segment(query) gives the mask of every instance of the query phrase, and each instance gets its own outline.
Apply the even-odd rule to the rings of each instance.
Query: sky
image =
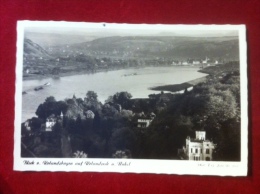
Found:
[[[64,44],[64,42],[70,44],[90,41],[98,38],[116,36],[168,36],[201,37],[213,37],[234,36],[238,36],[238,31],[235,26],[225,25],[157,25],[151,25],[143,24],[139,25],[127,24],[117,24],[95,23],[69,22],[29,22],[29,25],[24,26],[25,37],[30,39],[43,46],[56,44]]]
[[[94,29],[85,29],[55,28],[49,29],[51,28],[28,28],[25,32],[44,33],[53,34],[74,35],[96,36],[97,37],[118,36],[178,36],[199,37],[211,37],[232,36],[238,36],[238,31],[234,30],[176,30],[146,29]]]
[[[115,36],[119,35],[124,36],[145,36],[149,35],[164,36],[170,36],[172,35],[181,36],[238,36],[238,25],[172,25],[150,24],[124,24],[102,23],[97,23],[75,22],[56,22],[52,21],[46,22],[38,22],[26,21],[29,23],[25,23],[24,31],[33,32],[49,33],[68,34],[76,34],[81,35],[83,34],[93,36],[91,35],[102,36]]]

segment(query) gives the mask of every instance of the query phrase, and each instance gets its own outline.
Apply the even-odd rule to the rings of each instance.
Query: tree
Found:
[[[60,115],[62,111],[63,113],[66,112],[67,108],[68,107],[64,101],[59,101],[57,102],[53,96],[51,96],[46,98],[45,102],[39,105],[36,111],[36,115],[40,118],[45,120],[46,118],[52,114],[56,115]]]
[[[109,105],[110,104],[105,104],[102,108],[102,112],[104,116],[104,117],[109,118],[107,117],[113,118],[117,113],[118,115],[118,112],[114,107]]]
[[[86,97],[85,100],[88,101],[92,101],[90,102],[94,101],[97,101],[98,99],[97,100],[98,96],[94,91],[89,91],[86,93]]]
[[[126,127],[122,128],[115,129],[111,137],[110,142],[110,152],[114,153],[118,150],[130,150],[134,149],[135,144],[136,140],[136,137],[134,133],[130,128]]]
[[[130,109],[131,107],[131,103],[130,99],[132,98],[132,95],[129,93],[125,91],[126,92],[117,92],[117,93],[112,96],[114,97],[109,97],[106,102],[111,102],[116,104],[120,104],[121,105],[123,109]]]
[[[86,96],[84,100],[84,104],[88,110],[89,109],[92,110],[94,112],[99,112],[101,109],[102,104],[98,101],[98,95],[93,91],[88,91],[86,94]]]
[[[54,75],[58,75],[60,72],[60,68],[59,67],[55,67],[53,68],[51,73]]]

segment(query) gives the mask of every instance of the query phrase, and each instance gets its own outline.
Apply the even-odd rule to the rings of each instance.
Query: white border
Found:
[[[15,106],[15,115],[14,150],[14,170],[21,171],[64,171],[68,172],[72,171],[85,172],[117,172],[140,173],[154,173],[173,174],[208,175],[231,176],[246,176],[248,168],[248,108],[247,85],[247,60],[246,37],[246,30],[244,25],[164,25],[158,24],[154,25],[144,24],[119,24],[72,22],[61,22],[47,21],[43,22],[31,21],[18,21],[17,26],[17,50],[16,75]],[[24,162],[25,158],[20,158],[21,148],[21,122],[22,100],[22,78],[23,52],[24,30],[29,27],[36,27],[57,28],[68,27],[72,29],[85,29],[92,28],[106,30],[113,29],[146,30],[152,30],[159,27],[162,30],[171,30],[175,31],[190,30],[196,31],[203,30],[211,31],[218,30],[237,30],[239,34],[240,74],[241,100],[241,162],[217,162],[213,161],[209,162],[203,161],[163,160],[126,159],[105,159],[75,158],[71,159],[63,158],[56,159],[32,158],[27,158],[25,160],[34,161],[34,165],[25,165]],[[42,165],[44,161],[71,163],[74,165]],[[125,163],[125,166],[118,166],[119,161]],[[76,163],[82,164],[77,166]],[[85,164],[89,162],[89,165]]]

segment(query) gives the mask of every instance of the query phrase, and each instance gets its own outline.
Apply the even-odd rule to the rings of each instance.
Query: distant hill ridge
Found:
[[[89,42],[80,43],[74,44],[69,47],[72,49],[79,50],[87,52],[96,51],[101,53],[102,52],[113,55],[119,55],[125,53],[131,57],[160,57],[171,57],[175,58],[179,60],[183,60],[189,58],[206,58],[204,57],[220,58],[222,57],[229,60],[238,60],[239,56],[239,50],[238,39],[235,37],[172,37],[144,37],[140,36],[136,37],[124,37],[116,36],[114,37],[99,38]]]
[[[24,52],[25,56],[31,56],[48,58],[52,55],[59,57],[73,53],[81,53],[98,57],[100,56],[104,57],[131,58],[131,57],[138,58],[147,58],[164,57],[178,60],[197,59],[205,59],[205,57],[214,58],[216,59],[221,58],[225,60],[239,60],[239,43],[237,37],[193,37],[149,36],[115,36],[111,37],[105,37],[86,42],[63,45],[59,45],[51,47],[55,52],[49,54],[44,48],[27,38],[24,40]]]

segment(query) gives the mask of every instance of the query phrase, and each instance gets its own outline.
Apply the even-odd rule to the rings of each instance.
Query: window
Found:
[[[206,154],[210,154],[210,150],[208,149],[206,149]]]
[[[201,160],[200,159],[200,157],[196,156],[194,156],[194,160],[197,161]]]
[[[191,154],[193,150],[192,149],[191,147]]]
[[[195,152],[196,153],[198,153],[198,149],[196,147]]]

